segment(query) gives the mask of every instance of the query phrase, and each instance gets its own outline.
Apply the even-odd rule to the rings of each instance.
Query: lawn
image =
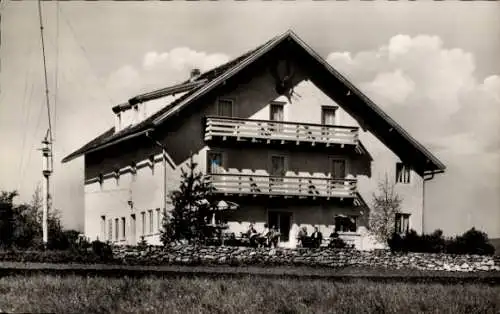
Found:
[[[0,310],[5,312],[56,313],[244,313],[392,313],[400,312],[417,313],[427,312],[438,313],[500,313],[500,287],[476,284],[456,285],[393,283],[378,283],[360,280],[352,282],[339,283],[323,280],[269,279],[254,277],[238,279],[190,279],[184,278],[172,279],[148,278],[133,279],[127,278],[109,278],[37,275],[4,277],[0,279]]]

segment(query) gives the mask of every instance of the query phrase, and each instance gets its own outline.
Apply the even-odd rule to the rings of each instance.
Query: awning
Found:
[[[239,209],[239,205],[233,202],[221,200],[213,204],[211,207],[212,210],[217,211],[234,210]],[[209,201],[205,199],[200,200],[196,202],[198,206],[203,206],[210,205]]]
[[[220,201],[216,203],[213,207],[213,209],[218,211],[231,210],[235,210],[239,209],[239,205],[233,202],[221,200]]]

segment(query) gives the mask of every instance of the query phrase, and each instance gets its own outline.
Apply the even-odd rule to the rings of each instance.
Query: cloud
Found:
[[[497,74],[480,80],[475,75],[475,62],[472,54],[459,48],[446,48],[443,42],[438,36],[420,35],[413,37],[406,35],[396,35],[390,39],[388,43],[373,50],[360,52],[354,55],[349,52],[334,52],[327,56],[327,61],[353,81],[371,98],[380,105],[399,122],[420,140],[433,147],[438,147],[455,150],[459,155],[461,151],[474,149],[484,151],[500,150],[499,141],[500,129],[498,125],[500,120],[500,78]],[[457,142],[452,140],[461,134],[463,140]],[[451,139],[447,144],[446,138]]]
[[[147,92],[186,80],[191,70],[197,68],[202,71],[206,71],[229,61],[229,56],[222,53],[215,53],[211,54],[194,50],[187,47],[177,47],[167,52],[161,52],[151,51],[146,53],[143,58],[140,66],[135,67],[130,65],[125,65],[115,71],[109,75],[107,85],[113,99],[119,102],[124,101],[138,93]]]
[[[431,183],[434,187],[429,190],[428,206],[435,214],[435,220],[430,222],[428,228],[443,228],[442,220],[456,217],[454,225],[448,225],[445,231],[452,234],[462,232],[473,224],[484,229],[492,236],[499,236],[498,214],[493,210],[500,206],[500,199],[496,193],[500,188],[500,76],[494,75],[484,78],[477,78],[474,56],[470,53],[461,49],[445,47],[445,43],[437,36],[420,35],[412,37],[407,35],[398,35],[391,38],[387,43],[375,49],[354,54],[347,52],[334,52],[328,55],[327,61],[342,73],[378,104],[399,123],[443,161],[448,169],[445,175],[439,177]],[[473,221],[463,217],[488,217]]]
[[[144,70],[152,70],[158,67],[161,68],[172,69],[176,71],[188,71],[194,68],[198,68],[203,71],[205,71],[229,61],[229,57],[224,54],[219,53],[213,54],[208,54],[204,52],[198,52],[186,47],[178,47],[173,49],[169,52],[159,53],[155,51],[149,52],[144,56],[143,63]]]

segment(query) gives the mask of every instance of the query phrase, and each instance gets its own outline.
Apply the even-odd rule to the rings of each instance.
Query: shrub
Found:
[[[99,241],[100,240],[96,240],[92,242],[92,251],[95,255],[99,257],[101,261],[109,261],[113,259],[113,254],[111,246],[107,243]]]
[[[476,230],[472,228],[460,236],[448,239],[443,238],[443,232],[439,229],[430,234],[418,235],[415,230],[411,230],[403,236],[396,233],[387,241],[392,252],[409,252],[432,253],[467,254],[490,255],[494,253],[494,247],[490,244],[486,233]]]
[[[488,255],[492,255],[495,250],[493,246],[489,243],[489,240],[487,234],[481,231],[477,230],[474,227],[469,230],[460,236],[458,236],[448,241],[446,245],[446,252],[452,254],[469,254]]]
[[[148,247],[148,244],[144,236],[142,236],[141,235],[140,240],[137,245],[138,247],[143,249]]]
[[[329,245],[332,248],[346,248],[347,244],[346,243],[343,239],[339,238],[335,238],[333,239],[332,239]]]
[[[405,247],[404,246],[402,237],[398,233],[394,232],[391,237],[391,238],[388,239],[388,244],[391,251],[392,252],[399,252],[403,251]]]

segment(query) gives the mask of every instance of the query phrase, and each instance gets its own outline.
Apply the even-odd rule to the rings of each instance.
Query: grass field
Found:
[[[401,312],[414,313],[500,313],[500,287],[474,284],[466,285],[417,284],[397,283],[385,284],[366,281],[358,281],[347,283],[336,283],[320,280],[306,280],[249,278],[224,280],[204,279],[168,279],[150,278],[134,279],[124,278],[120,279],[80,277],[73,276],[63,277],[42,275],[36,276],[5,277],[0,279],[0,308],[3,312],[56,313],[244,313],[393,313]]]

